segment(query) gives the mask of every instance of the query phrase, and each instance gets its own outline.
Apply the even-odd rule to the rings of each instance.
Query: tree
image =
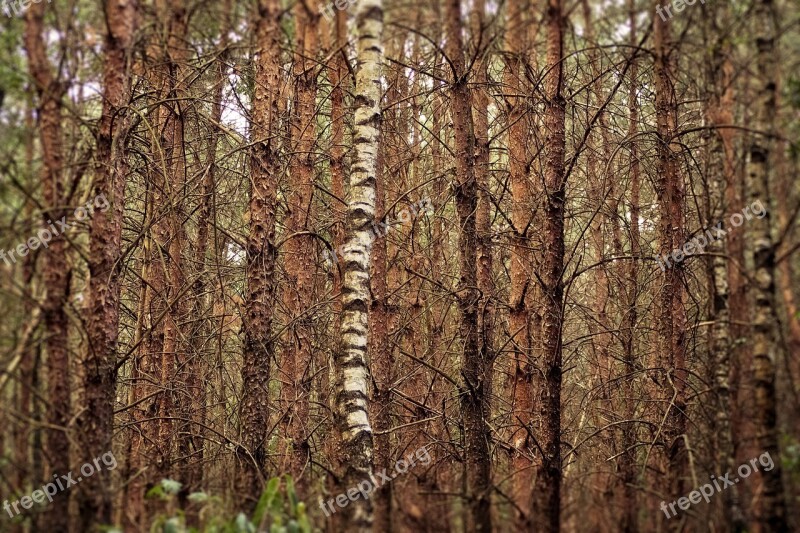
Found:
[[[335,412],[340,441],[340,462],[345,470],[342,479],[345,487],[353,487],[360,481],[371,476],[373,468],[373,432],[368,413],[368,379],[369,371],[366,358],[368,346],[368,312],[370,304],[370,264],[372,240],[372,224],[375,218],[375,190],[377,175],[381,120],[381,99],[380,80],[383,57],[383,0],[365,0],[358,3],[356,18],[357,60],[355,87],[355,110],[353,146],[353,162],[348,179],[345,243],[342,256],[342,314],[339,346],[334,359],[336,378],[336,401]],[[360,498],[348,508],[346,522],[350,528],[360,531],[369,531],[373,519],[371,502]]]
[[[107,25],[103,74],[103,107],[98,130],[94,197],[104,197],[110,206],[108,210],[96,210],[93,214],[90,234],[89,279],[89,301],[86,312],[88,351],[85,361],[86,369],[84,391],[85,411],[81,421],[86,439],[84,449],[96,458],[112,449],[112,443],[116,386],[116,357],[118,346],[121,281],[122,232],[126,177],[129,171],[127,143],[130,126],[130,117],[126,109],[131,100],[130,61],[137,17],[135,4],[127,0],[109,0],[104,3]],[[81,509],[82,529],[88,530],[94,525],[111,524],[112,488],[108,471],[102,471],[98,476],[89,478],[82,488]]]
[[[47,292],[42,308],[44,326],[49,334],[46,342],[47,354],[46,362],[48,391],[47,424],[45,456],[49,472],[68,472],[70,468],[70,442],[69,425],[71,416],[70,358],[68,340],[68,319],[65,309],[70,290],[71,270],[67,255],[67,243],[63,238],[54,240],[47,248],[42,276]],[[68,201],[67,193],[69,187],[64,170],[64,153],[61,106],[67,87],[63,80],[53,75],[43,34],[44,30],[45,3],[32,5],[26,12],[25,45],[28,57],[28,67],[38,101],[37,110],[43,158],[41,178],[46,209],[42,216],[45,228],[55,221],[65,221],[68,211],[63,207]],[[54,502],[40,525],[52,531],[68,529],[69,494],[64,497]]]
[[[277,89],[280,85],[280,50],[279,31],[280,3],[276,0],[259,0],[256,22],[256,35],[257,49],[254,78],[255,84],[252,112],[252,131],[253,147],[250,155],[249,228],[246,250],[247,272],[247,288],[244,305],[246,310],[242,323],[245,338],[242,369],[241,430],[241,444],[237,452],[241,474],[241,491],[250,499],[249,504],[253,506],[261,492],[266,478],[266,459],[269,422],[269,396],[270,366],[274,353],[272,337],[273,303],[276,289],[275,276],[277,253],[275,234],[279,161],[279,147],[276,132],[279,126],[280,95]]]

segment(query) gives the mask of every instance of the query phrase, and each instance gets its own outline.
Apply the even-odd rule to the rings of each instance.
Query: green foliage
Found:
[[[155,517],[150,528],[151,533],[312,533],[313,529],[306,513],[306,505],[298,500],[291,476],[286,475],[283,479],[276,477],[268,481],[251,518],[241,512],[233,518],[229,516],[222,500],[218,497],[201,492],[192,493],[186,498],[193,504],[201,506],[198,514],[200,524],[196,527],[186,525],[186,512],[180,509]],[[148,491],[147,497],[160,499],[172,503],[182,485],[174,480],[165,479]]]

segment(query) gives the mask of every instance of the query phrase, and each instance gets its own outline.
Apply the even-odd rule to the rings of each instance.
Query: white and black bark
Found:
[[[348,488],[371,476],[373,468],[373,432],[368,411],[369,368],[367,362],[368,336],[368,312],[371,300],[370,289],[370,267],[373,236],[372,228],[375,216],[376,183],[381,124],[381,75],[383,56],[383,11],[382,0],[360,0],[356,15],[357,63],[356,71],[353,158],[346,200],[346,233],[342,259],[343,267],[341,336],[339,348],[334,359],[336,382],[336,419],[341,439],[340,460],[344,469],[343,482]],[[346,508],[344,517],[349,530],[370,530],[372,521],[372,507],[369,500],[359,499]]]

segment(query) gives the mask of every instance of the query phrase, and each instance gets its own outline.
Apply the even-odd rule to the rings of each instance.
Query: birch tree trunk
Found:
[[[367,364],[368,334],[368,311],[371,303],[370,282],[371,249],[373,238],[372,227],[375,217],[376,184],[381,122],[381,76],[383,56],[383,0],[362,0],[358,3],[356,16],[357,60],[355,90],[354,151],[347,195],[346,232],[343,254],[341,343],[334,359],[336,382],[336,419],[340,434],[340,460],[344,470],[343,481],[346,488],[355,487],[359,481],[370,478],[373,470],[373,432],[368,413],[369,370]],[[360,498],[343,510],[347,530],[370,531],[373,519],[371,501]]]
[[[776,338],[774,307],[775,303],[775,248],[772,240],[769,207],[770,178],[773,173],[773,134],[775,130],[777,79],[777,29],[776,10],[772,0],[758,0],[755,5],[753,16],[757,70],[754,127],[758,131],[752,135],[748,151],[747,171],[751,205],[760,202],[766,215],[749,220],[753,245],[753,283],[751,287],[754,298],[752,349],[753,356],[752,367],[755,390],[755,427],[761,453],[769,453],[775,465],[773,471],[760,473],[762,489],[751,524],[754,531],[788,531],[777,426],[776,379],[776,360],[778,353]]]

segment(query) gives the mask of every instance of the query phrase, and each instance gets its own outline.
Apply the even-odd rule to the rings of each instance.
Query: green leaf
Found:
[[[269,480],[260,498],[255,510],[252,522],[258,526],[260,526],[263,521],[264,516],[267,510],[271,507],[276,495],[277,495],[280,483],[280,479],[276,477]]]
[[[296,517],[296,509],[298,501],[293,482],[293,478],[288,473],[285,477],[287,488],[286,490],[289,502],[290,509],[290,513],[292,517]]]
[[[163,527],[163,533],[185,533],[185,528],[182,523],[181,519],[177,517],[173,517],[166,521]]]
[[[154,486],[146,492],[146,498],[164,498],[164,492],[163,488],[160,484]]]
[[[210,497],[206,493],[202,492],[195,492],[188,495],[187,500],[198,503],[203,503],[209,501]]]
[[[179,482],[174,480],[168,479],[161,480],[161,485],[163,486],[164,490],[167,494],[177,494],[180,490],[183,485]]]
[[[237,533],[256,533],[256,529],[254,525],[249,521],[244,513],[238,513],[235,523]]]

